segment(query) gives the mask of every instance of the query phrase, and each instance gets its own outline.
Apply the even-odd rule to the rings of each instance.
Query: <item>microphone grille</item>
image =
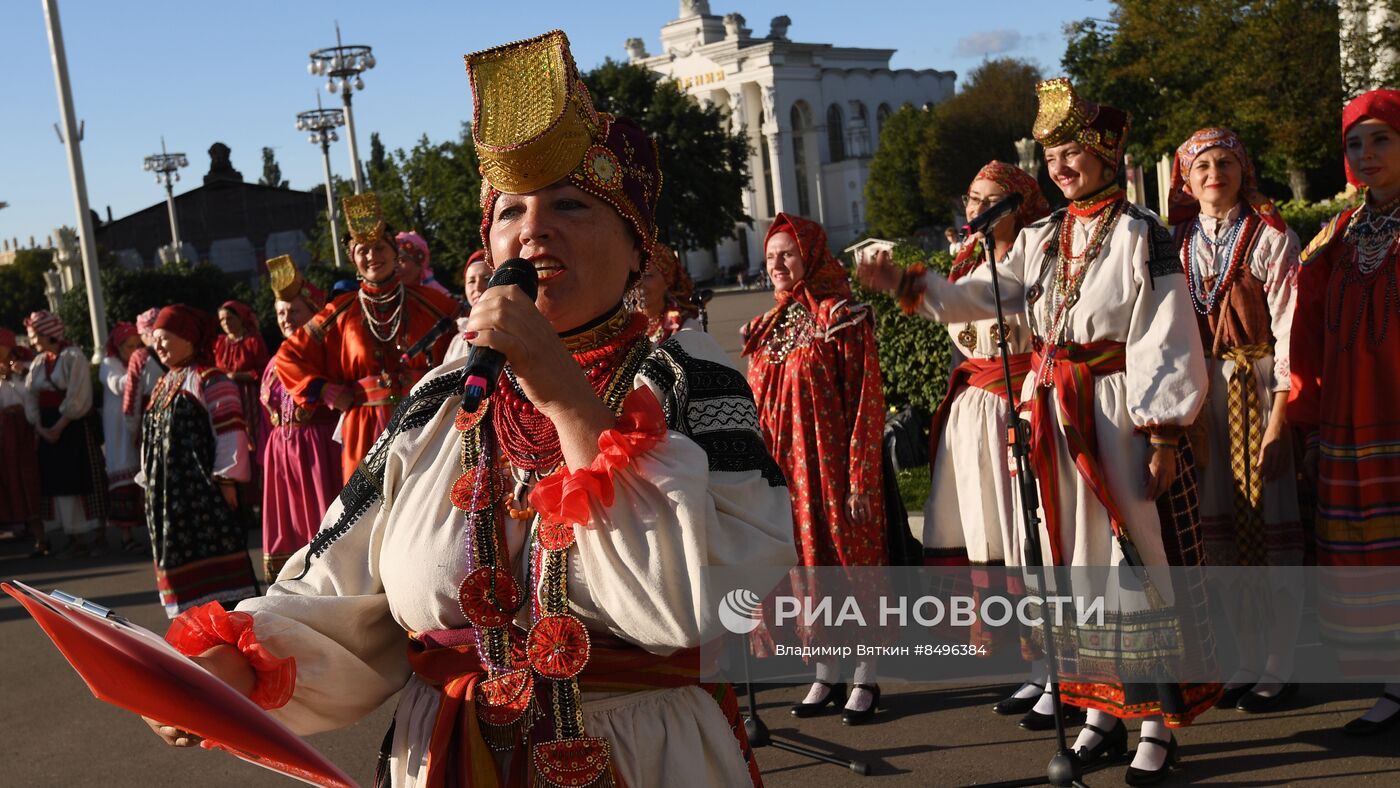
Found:
[[[505,285],[514,285],[518,287],[532,300],[537,297],[538,287],[538,276],[533,266],[527,261],[521,258],[512,258],[497,268],[488,282],[488,287],[493,287]]]

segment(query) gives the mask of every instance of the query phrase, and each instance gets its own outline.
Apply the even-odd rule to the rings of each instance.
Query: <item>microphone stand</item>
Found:
[[[1016,463],[1024,533],[1024,565],[1044,593],[1046,589],[1039,526],[1039,496],[1035,478],[1029,466],[1030,446],[1029,426],[1019,418],[1009,359],[1008,332],[998,330],[996,336],[1007,393],[1008,433]],[[1068,747],[1058,672],[1056,643],[1050,618],[1042,612],[1042,630],[1049,673],[1048,680],[1052,689],[1053,711],[1057,741],[1057,751],[1047,765],[1045,777],[993,783],[1002,788],[1036,785],[1047,783],[1053,786],[1087,788],[1081,779],[1082,769],[1078,758]],[[992,229],[1004,217],[986,228],[984,235],[985,262],[990,268],[998,327],[1005,321]]]

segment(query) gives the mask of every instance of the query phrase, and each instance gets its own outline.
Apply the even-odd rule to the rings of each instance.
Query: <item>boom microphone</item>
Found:
[[[475,412],[482,400],[492,392],[506,360],[500,352],[487,347],[473,345],[467,357],[461,407],[468,412]],[[538,276],[533,266],[522,258],[512,258],[497,268],[488,282],[487,289],[502,286],[517,286],[532,301],[536,298],[538,287]]]
[[[467,311],[467,306],[464,302],[458,301],[459,307],[457,311],[441,318],[433,328],[403,353],[400,360],[402,364],[408,364],[411,359],[423,353],[433,346],[439,338],[455,328],[458,317]]]
[[[1005,216],[1017,210],[1023,202],[1023,197],[1020,193],[1012,192],[1005,198],[993,205],[962,227],[965,236],[983,232],[996,222]]]

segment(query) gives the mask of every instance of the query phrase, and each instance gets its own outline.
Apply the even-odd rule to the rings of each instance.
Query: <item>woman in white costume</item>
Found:
[[[597,113],[578,75],[562,32],[468,56],[476,103],[473,131],[485,174],[483,240],[494,265],[524,257],[539,272],[539,296],[532,302],[516,287],[491,288],[472,306],[470,341],[499,350],[509,362],[492,395],[473,411],[460,407],[465,362],[449,361],[419,382],[331,509],[314,542],[291,558],[266,597],[241,603],[238,614],[211,609],[179,621],[167,636],[302,734],[339,727],[357,720],[397,692],[400,699],[378,779],[383,786],[665,785],[683,775],[687,784],[723,786],[759,783],[731,689],[699,683],[698,647],[722,632],[704,567],[770,567],[774,583],[795,560],[788,492],[758,433],[754,406],[744,381],[707,333],[683,332],[654,348],[644,335],[645,319],[622,308],[623,292],[644,272],[655,237],[652,219],[660,181],[653,144],[635,123]],[[219,623],[253,633],[241,652],[213,634]],[[157,727],[169,741],[181,733]]]
[[[1069,567],[1120,568],[1130,557],[1148,568],[1202,564],[1194,468],[1183,437],[1203,405],[1207,380],[1201,344],[1182,269],[1169,232],[1153,217],[1127,202],[1116,178],[1131,117],[1124,111],[1083,101],[1063,77],[1038,85],[1040,106],[1033,133],[1044,148],[1047,170],[1072,205],[1020,233],[1003,267],[1002,302],[1007,312],[1026,314],[1034,336],[1032,363],[1020,397],[1031,416],[1031,458],[1041,492],[1043,563]],[[1074,748],[1084,763],[1127,751],[1124,718],[1143,718],[1139,744],[1124,780],[1135,786],[1160,782],[1176,759],[1177,744],[1168,729],[1185,725],[1218,700],[1219,684],[1194,682],[1213,669],[1213,641],[1203,613],[1206,599],[1199,583],[1177,587],[1156,571],[1152,582],[1134,593],[1076,574],[1072,591],[1113,597],[1103,634],[1118,646],[1097,652],[1067,649],[1060,651],[1061,694],[1068,703],[1091,710]],[[914,294],[919,309],[935,321],[959,322],[996,316],[988,268],[952,283],[933,272],[904,276],[883,256],[862,266],[862,277],[874,287]],[[1167,678],[1184,665],[1195,674],[1178,682]],[[1161,643],[1181,643],[1180,653],[1162,648]],[[1124,569],[1110,579],[1139,575]]]

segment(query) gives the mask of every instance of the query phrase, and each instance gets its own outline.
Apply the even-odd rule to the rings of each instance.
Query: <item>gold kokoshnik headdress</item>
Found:
[[[464,59],[473,90],[474,110],[472,136],[481,165],[483,221],[481,231],[489,261],[489,235],[495,199],[502,193],[521,194],[535,191],[567,179],[573,185],[609,203],[635,231],[641,246],[643,268],[648,264],[656,238],[655,211],[662,180],[654,141],[632,120],[598,112],[578,72],[566,35],[557,29],[540,36],[467,55]]]
[[[363,192],[343,199],[342,204],[348,231],[351,238],[355,243],[373,247],[384,235],[386,224],[377,194],[373,192]]]
[[[291,255],[282,255],[268,260],[266,264],[269,276],[270,286],[276,300],[290,302],[299,297],[304,297],[314,307],[318,308],[324,303],[325,297],[324,292],[303,277],[297,268]]]
[[[1038,83],[1036,88],[1039,106],[1033,129],[1033,136],[1045,149],[1077,141],[1116,167],[1123,153],[1132,118],[1129,112],[1114,107],[1088,102],[1079,96],[1068,78],[1062,77]]]

